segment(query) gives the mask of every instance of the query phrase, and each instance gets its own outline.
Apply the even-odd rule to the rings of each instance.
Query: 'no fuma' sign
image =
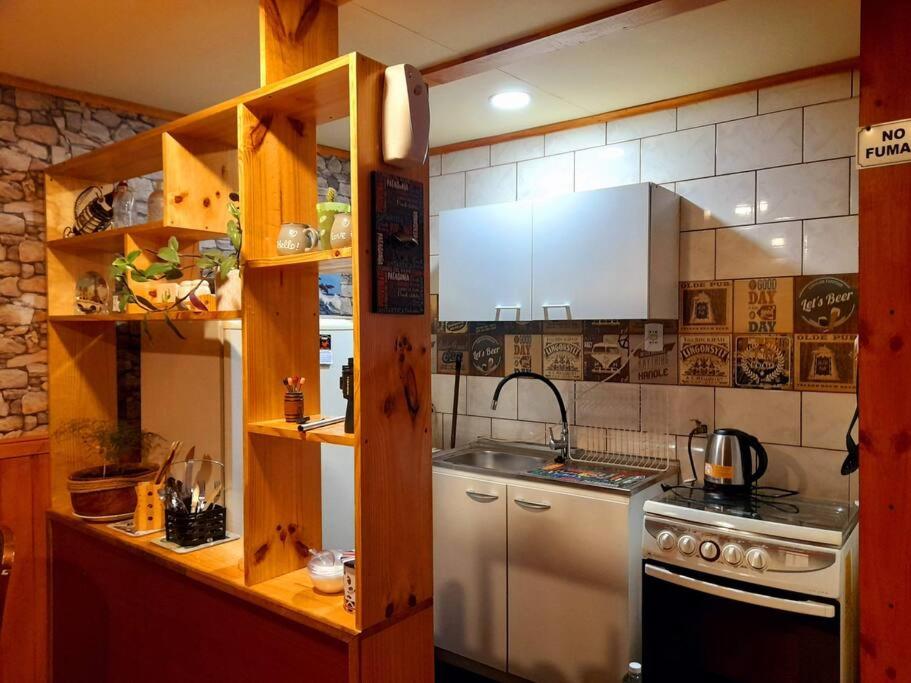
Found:
[[[907,119],[858,128],[857,136],[857,166],[863,168],[911,162],[911,119]]]

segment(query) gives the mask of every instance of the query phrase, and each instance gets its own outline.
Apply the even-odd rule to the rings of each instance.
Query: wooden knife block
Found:
[[[151,482],[142,482],[136,485],[137,503],[133,518],[134,532],[157,530],[164,527],[164,509],[163,504],[159,497],[159,491],[162,485]]]

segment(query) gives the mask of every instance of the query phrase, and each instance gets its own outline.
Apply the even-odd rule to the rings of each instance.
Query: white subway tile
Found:
[[[807,107],[804,111],[804,162],[850,156],[856,152],[858,119],[858,98],[853,98]]]
[[[583,149],[605,145],[605,123],[597,123],[581,127],[565,129],[551,133],[545,134],[545,155],[553,155]]]
[[[791,221],[722,229],[716,230],[716,274],[718,279],[729,279],[797,275],[801,274],[802,234],[800,221]]]
[[[638,430],[640,426],[639,410],[640,406],[640,385],[630,384],[595,382],[576,382],[575,411],[575,424],[579,425],[605,428]]]
[[[490,417],[505,419],[517,419],[517,386],[515,381],[508,382],[503,388],[500,394],[496,411],[491,409],[491,402],[496,386],[502,378],[494,377],[468,376],[467,381],[467,399],[468,413],[475,416]]]
[[[437,449],[444,448],[443,425],[443,414],[434,412],[432,415],[432,448]],[[448,446],[448,440],[445,445]]]
[[[848,158],[762,170],[757,173],[757,218],[758,222],[779,221],[845,215],[849,213],[850,190],[849,185],[850,172]]]
[[[759,90],[758,103],[760,114],[851,97],[852,79],[850,70],[841,73],[833,74],[795,82],[788,83]]]
[[[492,145],[490,149],[490,165],[497,165],[527,160],[544,156],[545,143],[543,134],[499,143]]]
[[[654,112],[612,120],[606,123],[606,144],[661,134],[676,130],[676,112],[673,108]]]
[[[518,382],[518,416],[520,420],[542,422],[560,422],[560,415],[556,399],[552,391],[542,382],[533,379],[521,378],[512,382]],[[563,399],[569,420],[572,424],[574,415],[573,408],[574,403],[573,382],[565,380],[553,380],[553,383],[557,388]]]
[[[757,91],[750,91],[733,95],[713,99],[678,108],[677,113],[677,130],[749,117],[757,115]]]
[[[714,280],[715,276],[715,230],[705,230],[680,233],[680,269],[679,280],[686,281]]]
[[[461,446],[476,440],[481,437],[491,437],[491,419],[471,416],[460,415],[457,420],[456,431],[456,447]],[[443,438],[446,445],[448,448],[452,427],[452,415],[448,414],[443,414]]]
[[[430,294],[439,294],[439,255],[430,255]]]
[[[688,181],[677,182],[676,191],[681,197],[680,220],[680,230],[694,230],[750,224],[755,222],[755,172],[749,172]]]
[[[858,169],[856,163],[856,157],[852,157],[849,159],[850,171],[850,195],[849,206],[851,214],[859,214],[859,184]]]
[[[752,434],[763,442],[790,445],[800,445],[800,392],[788,391],[773,391],[758,389],[717,388],[715,395],[715,428],[737,428]]]
[[[760,481],[760,485],[775,486],[799,491],[802,496],[813,498],[849,502],[851,481],[840,474],[840,468],[845,456],[844,452],[771,444],[766,446],[769,462],[769,469]]]
[[[514,420],[498,419],[492,419],[492,437],[498,439],[502,439],[514,441],[537,443],[544,443],[546,439],[545,423],[530,422]]]
[[[796,109],[787,111],[718,124],[717,129],[717,174],[724,174],[802,162],[802,110]]]
[[[467,207],[504,202],[512,202],[516,200],[516,164],[507,164],[466,172],[466,203]]]
[[[429,211],[431,215],[436,215],[443,211],[465,207],[465,173],[459,173],[454,174],[430,177],[430,206]]]
[[[441,155],[437,154],[438,155],[430,155],[428,160],[429,164],[429,176],[437,176],[441,174]]]
[[[439,215],[435,216],[431,216],[429,223],[429,250],[431,255],[439,255]]]
[[[517,199],[535,199],[569,193],[573,192],[573,171],[574,165],[573,152],[560,155],[541,158],[518,163],[517,187]]]
[[[642,180],[658,183],[683,180],[713,175],[715,171],[715,127],[711,125],[642,139],[641,148],[642,168],[641,172]]]
[[[432,401],[435,411],[439,413],[451,413],[452,411],[455,376],[447,374],[440,374],[434,373],[431,378],[431,391]],[[466,377],[460,377],[460,390],[459,395],[458,410],[461,415],[467,413],[467,400]]]
[[[489,146],[476,147],[443,154],[442,159],[442,173],[447,174],[460,172],[485,167],[490,164],[490,150]]]
[[[673,385],[641,385],[641,410],[642,430],[654,433],[688,434],[695,425],[697,419],[707,425],[709,430],[713,430],[714,418],[714,389],[710,387],[678,386]]]
[[[848,216],[846,217],[831,218],[803,221],[803,275],[817,274],[848,273],[858,272],[858,216]]]
[[[857,404],[855,394],[802,392],[802,445],[808,447],[842,450],[846,448],[845,436]],[[856,426],[853,433],[854,439],[858,438]]]
[[[640,158],[639,151],[640,144],[638,140],[598,147],[575,152],[575,192],[638,183],[639,179]]]

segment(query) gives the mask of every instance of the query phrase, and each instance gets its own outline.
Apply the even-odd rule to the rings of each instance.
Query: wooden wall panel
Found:
[[[336,4],[322,0],[260,0],[259,26],[260,32],[260,61],[261,85],[266,85],[332,59],[338,56],[338,9]]]
[[[907,579],[911,560],[911,546],[905,541],[911,534],[911,371],[911,275],[908,270],[911,241],[911,163],[859,171],[860,257],[860,367],[861,457],[860,488],[861,672],[863,681],[911,681],[911,659],[908,654],[911,637],[911,582]],[[911,45],[905,28],[911,23],[911,3],[889,0],[865,0],[861,4],[861,74],[860,125],[867,125],[911,117]]]

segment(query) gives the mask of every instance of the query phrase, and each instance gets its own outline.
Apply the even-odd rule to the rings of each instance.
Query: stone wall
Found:
[[[162,122],[141,115],[88,106],[76,101],[15,88],[0,87],[0,439],[47,431],[47,289],[44,247],[46,238],[44,204],[43,171],[47,166],[115,141],[122,140]],[[153,189],[150,179],[132,179],[131,184],[136,195],[138,213],[144,215],[146,197]]]

